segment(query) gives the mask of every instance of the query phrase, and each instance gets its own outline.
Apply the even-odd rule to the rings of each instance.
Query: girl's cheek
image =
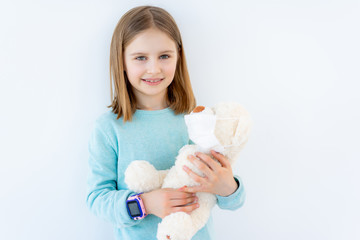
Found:
[[[176,69],[176,62],[171,62],[167,63],[163,65],[163,69],[167,72],[174,72]]]
[[[131,66],[130,69],[131,72],[136,75],[144,73],[142,72],[145,71],[145,67],[141,64],[135,64]]]

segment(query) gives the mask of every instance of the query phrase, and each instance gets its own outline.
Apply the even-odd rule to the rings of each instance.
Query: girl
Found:
[[[223,165],[214,169],[210,155],[200,154],[188,158],[204,170],[206,177],[200,177],[187,168],[183,168],[194,180],[200,183],[199,187],[184,187],[180,189],[160,189],[144,193],[135,193],[129,190],[124,182],[124,172],[132,160],[147,160],[159,170],[169,169],[173,165],[179,149],[190,142],[183,116],[195,107],[195,100],[189,78],[181,36],[177,26],[170,14],[161,8],[150,6],[142,6],[131,9],[121,18],[116,27],[112,39],[110,53],[111,105],[112,110],[100,116],[97,120],[89,142],[89,165],[87,206],[94,214],[113,223],[117,240],[156,239],[157,226],[161,219],[173,212],[182,211],[190,214],[198,205],[195,193],[199,191],[217,194],[219,208],[234,210],[242,206],[245,196],[243,185],[240,178],[233,176],[231,167],[224,156],[212,152],[213,156]],[[211,217],[206,226],[197,233],[193,239],[211,239]]]

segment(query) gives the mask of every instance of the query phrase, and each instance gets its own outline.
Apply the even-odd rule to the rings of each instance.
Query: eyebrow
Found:
[[[130,54],[131,56],[138,55],[146,55],[146,53],[138,52]],[[174,51],[172,50],[168,50],[160,52],[160,54],[167,53],[174,53]]]

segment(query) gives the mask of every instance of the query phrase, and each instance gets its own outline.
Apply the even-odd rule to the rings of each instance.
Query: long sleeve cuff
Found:
[[[216,195],[217,199],[217,203],[220,209],[221,208],[222,209],[235,210],[239,208],[243,205],[245,201],[246,195],[243,183],[240,177],[236,175],[235,174],[234,178],[237,183],[238,183],[238,187],[236,191],[232,194],[228,196],[224,197],[219,195]]]
[[[121,223],[120,226],[133,226],[138,224],[142,222],[143,219],[136,220],[132,219],[127,210],[126,202],[129,196],[133,195],[138,193],[133,192],[130,190],[126,190],[126,193],[128,194],[123,194],[120,198],[118,203],[120,206],[119,211],[118,218],[117,222]]]
[[[126,204],[126,200],[127,200],[129,196],[135,194],[135,193],[129,190],[116,190],[110,191],[105,190],[101,191],[95,191],[89,194],[87,200],[87,204],[89,209],[97,216],[107,221],[111,222],[114,226],[119,227],[129,227],[140,223],[143,220],[133,220],[130,216],[127,210]]]

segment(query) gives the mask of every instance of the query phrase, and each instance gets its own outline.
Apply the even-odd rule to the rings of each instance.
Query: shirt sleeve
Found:
[[[128,197],[135,193],[129,190],[117,190],[117,154],[115,148],[115,144],[111,142],[107,134],[105,133],[103,125],[97,121],[88,143],[89,153],[89,167],[87,187],[87,195],[86,202],[87,206],[92,213],[100,218],[110,222],[117,227],[129,227],[140,223],[143,219],[134,221],[128,214],[126,206],[126,201]]]
[[[219,207],[219,208],[224,209],[231,210],[235,210],[239,208],[243,205],[245,201],[246,195],[243,183],[240,177],[236,175],[235,174],[234,178],[238,184],[238,187],[236,191],[232,194],[226,197],[220,196],[221,195],[216,195],[217,199],[217,203]]]

